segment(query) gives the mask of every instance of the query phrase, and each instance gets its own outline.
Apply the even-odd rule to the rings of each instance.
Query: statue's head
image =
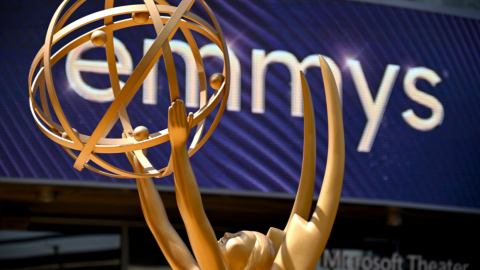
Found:
[[[258,232],[246,231],[241,231],[236,233],[226,233],[218,242],[222,255],[227,265],[229,270],[267,270],[271,268],[277,253],[274,245],[271,240],[267,238],[264,234]]]

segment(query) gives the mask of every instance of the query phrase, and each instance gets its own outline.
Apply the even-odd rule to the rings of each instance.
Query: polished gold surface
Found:
[[[91,41],[95,46],[100,47],[101,47],[106,44],[107,40],[107,34],[104,32],[100,30],[96,30],[98,31],[94,31],[91,35]]]
[[[142,141],[148,139],[150,134],[148,129],[146,127],[142,126],[139,126],[135,128],[133,132],[133,136],[136,141]],[[129,131],[127,131],[128,134],[132,133]]]
[[[195,0],[182,0],[176,8],[161,0],[144,0],[144,4],[114,7],[114,0],[105,0],[105,9],[74,21],[65,26],[68,19],[85,0],[76,1],[67,11],[63,11],[69,1],[64,0],[53,17],[48,29],[45,45],[40,49],[31,66],[29,77],[30,107],[38,127],[48,137],[62,146],[75,161],[74,167],[79,170],[86,168],[107,176],[126,178],[136,178],[141,205],[145,219],[157,242],[172,268],[178,270],[202,269],[207,270],[266,270],[270,269],[299,270],[313,269],[324,249],[334,222],[342,188],[345,158],[343,123],[340,101],[332,72],[324,58],[319,57],[325,88],[328,118],[329,139],[327,164],[322,188],[312,218],[310,214],[315,182],[316,145],[314,110],[309,86],[302,72],[301,79],[304,107],[304,147],[302,168],[297,195],[285,229],[271,228],[267,235],[251,231],[227,233],[218,241],[205,213],[198,185],[189,159],[208,139],[218,124],[225,109],[229,91],[230,77],[229,55],[223,33],[215,16],[204,0],[197,0],[207,12],[214,26],[189,11]],[[51,68],[70,51],[84,43],[90,41],[96,46],[105,46],[110,79],[115,99],[90,136],[80,133],[70,125],[60,105],[52,77]],[[151,134],[144,125],[133,129],[127,111],[127,107],[155,63],[163,54],[170,91],[171,106],[168,110],[168,128]],[[120,87],[114,49],[113,37],[116,30],[135,26],[141,24],[153,24],[157,37],[124,85]],[[200,110],[187,116],[184,104],[180,97],[174,63],[169,41],[179,28],[185,37],[195,57],[200,85]],[[170,223],[162,201],[151,177],[162,177],[173,173],[177,204],[186,228],[193,255]],[[207,83],[205,71],[198,47],[190,30],[201,33],[219,47],[224,55],[223,73],[216,73],[209,78],[210,86],[217,91],[211,97],[207,98]],[[151,165],[147,157],[146,149],[168,141],[172,144],[170,160],[164,169],[157,170]],[[103,19],[104,25],[75,39],[52,55],[52,46],[70,33],[89,23]],[[118,168],[100,159],[96,153],[125,153],[133,168],[133,172]],[[124,129],[121,138],[105,138],[118,120]],[[218,106],[218,113],[204,136],[205,119]],[[114,21],[114,15],[133,14],[131,19]],[[187,147],[187,140],[191,131],[196,125],[195,134],[191,144]],[[49,106],[49,101],[59,123],[54,121]],[[40,94],[41,108],[35,100],[36,93]],[[90,160],[105,170],[86,164]],[[160,17],[160,13],[170,15]],[[79,151],[78,155],[71,150]]]
[[[132,18],[135,22],[139,24],[143,24],[147,22],[149,18],[149,13],[145,12],[139,12],[135,13],[132,13]]]
[[[69,140],[71,140],[69,136],[66,132],[63,132],[62,134],[62,138]],[[73,134],[74,132],[75,137],[78,137],[79,135],[78,131],[76,129],[72,128]]]
[[[211,87],[215,90],[219,90],[221,87],[225,79],[225,77],[220,73],[215,73],[210,77],[209,82]]]
[[[324,249],[329,237],[338,208],[342,188],[345,162],[345,148],[342,112],[336,84],[331,70],[323,57],[319,56],[325,88],[328,119],[328,153],[324,179],[315,210],[311,218],[301,212],[307,207],[300,207],[294,210],[287,226],[285,238],[280,248],[272,269],[297,270],[314,268]],[[304,99],[305,115],[311,114],[313,122],[313,115],[308,108],[313,108],[307,82],[302,72],[302,84]],[[311,202],[312,197],[306,197],[297,196],[295,205],[306,205],[302,201]],[[313,186],[307,178],[301,178],[299,191],[304,185],[313,190]],[[302,170],[302,177],[306,168],[304,147],[304,164]],[[305,117],[305,129],[309,126]],[[314,164],[309,170],[314,170]],[[310,195],[310,191],[305,193]]]

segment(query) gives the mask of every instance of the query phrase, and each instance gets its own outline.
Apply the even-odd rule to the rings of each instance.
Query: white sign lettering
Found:
[[[253,113],[264,114],[266,110],[265,105],[265,79],[268,66],[272,64],[281,64],[288,68],[290,75],[290,95],[291,103],[290,112],[293,117],[303,117],[303,98],[300,83],[299,70],[304,72],[313,67],[319,68],[318,54],[312,54],[299,61],[297,57],[288,51],[272,51],[268,53],[259,49],[252,49],[252,88],[251,109]],[[357,152],[370,152],[376,137],[398,74],[401,69],[399,65],[391,64],[387,65],[375,98],[363,71],[360,61],[349,58],[346,63],[350,73],[367,120],[365,127],[357,148]],[[405,110],[401,115],[408,125],[419,131],[429,131],[440,125],[444,118],[444,107],[437,98],[418,89],[415,83],[419,80],[426,80],[433,87],[442,81],[438,74],[426,67],[415,67],[409,69],[404,77],[403,86],[405,95],[413,101],[430,109],[433,113],[427,118],[422,118],[415,114],[412,109]],[[113,100],[113,93],[111,89],[98,89],[87,83],[81,75],[82,72],[108,74],[108,68],[106,60],[90,60],[82,59],[82,55],[89,50],[96,48],[89,41],[68,53],[66,64],[66,70],[67,78],[73,90],[85,99],[95,102],[109,102]],[[197,108],[199,104],[199,87],[196,63],[190,48],[186,42],[178,40],[171,40],[172,52],[180,56],[184,60],[186,69],[185,74],[186,81],[185,100],[187,107]],[[231,86],[229,100],[226,107],[230,111],[241,112],[241,64],[234,51],[229,49],[231,64]],[[143,103],[149,105],[157,105],[158,95],[158,64],[155,65],[143,84]],[[119,75],[130,75],[133,69],[131,54],[120,40],[115,39],[115,51],[117,58],[117,66]],[[342,75],[339,66],[329,57],[323,56],[330,66],[337,83],[340,99],[342,103]],[[212,57],[223,58],[219,49],[213,44],[207,44],[200,48],[200,54],[203,58]],[[144,51],[148,50],[154,40],[144,39]],[[121,87],[125,84],[120,82]]]

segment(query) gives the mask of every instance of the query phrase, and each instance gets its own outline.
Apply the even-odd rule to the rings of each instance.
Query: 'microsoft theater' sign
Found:
[[[438,261],[436,260],[424,260],[421,255],[413,255],[411,254],[404,256],[395,253],[390,257],[381,257],[369,255],[353,255],[354,251],[345,252],[341,249],[337,249],[333,250],[325,249],[319,263],[320,265],[320,269],[329,269],[368,270],[439,270],[465,270],[469,269],[469,264],[467,263],[454,262],[450,259]],[[360,253],[364,253],[361,250]]]

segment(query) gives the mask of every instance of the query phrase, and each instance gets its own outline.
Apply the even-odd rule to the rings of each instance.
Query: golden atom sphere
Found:
[[[142,12],[138,13],[132,13],[132,17],[135,22],[139,24],[143,24],[147,22],[149,18],[149,13],[147,12]]]
[[[149,138],[149,131],[146,127],[142,126],[138,126],[138,127],[134,129],[133,134],[133,136],[136,141],[141,141],[145,140]]]
[[[215,73],[210,77],[209,82],[211,87],[215,90],[219,90],[221,87],[225,79],[225,77],[223,74],[219,73]]]
[[[85,1],[77,1],[69,6],[69,0],[65,0],[58,8],[49,25],[44,45],[39,51],[33,61],[29,74],[29,101],[32,114],[40,130],[49,138],[61,146],[74,160],[73,166],[78,170],[86,168],[103,175],[120,178],[136,178],[163,177],[173,173],[173,162],[161,169],[156,170],[145,155],[147,149],[169,141],[168,127],[151,133],[143,125],[133,129],[128,116],[128,106],[158,59],[163,56],[167,73],[176,73],[170,42],[175,33],[180,32],[184,35],[193,53],[198,70],[204,70],[203,62],[197,45],[191,31],[202,35],[216,45],[223,52],[224,70],[223,74],[217,74],[210,84],[216,91],[211,97],[207,96],[207,80],[204,72],[199,72],[198,77],[200,88],[200,100],[199,109],[194,114],[191,125],[196,138],[189,147],[189,156],[193,155],[203,146],[217,126],[226,107],[229,92],[230,70],[228,51],[223,33],[214,14],[204,0],[182,0],[177,7],[164,3],[158,6],[154,0],[145,0],[145,5],[114,6],[114,1],[106,1],[105,10],[88,15],[70,23],[69,18]],[[68,121],[57,96],[57,89],[52,77],[52,67],[70,52],[86,42],[91,42],[96,46],[105,48],[112,90],[115,98],[91,134],[83,134],[75,129],[76,124]],[[120,87],[116,62],[114,38],[115,31],[137,26],[151,24],[157,35],[152,44],[122,87]],[[124,153],[131,157],[135,155],[146,172],[133,172],[127,169],[116,167],[100,158],[97,154],[117,154]],[[181,99],[177,78],[168,81],[171,102]],[[196,1],[207,11],[211,24],[189,10]],[[91,23],[101,20],[105,24],[94,30],[86,30],[78,36],[71,37],[72,32],[78,33]],[[218,106],[218,111],[208,130],[203,128],[206,118]],[[69,43],[55,52],[52,48],[57,42],[67,38],[71,39]],[[124,133],[108,136],[114,125],[121,125]],[[114,20],[126,14],[131,14],[131,18]],[[35,99],[41,100],[40,106]],[[164,114],[168,113],[167,107]]]
[[[106,33],[100,30],[97,30],[92,33],[90,38],[92,43],[96,46],[99,47],[101,47],[106,44],[107,40],[107,36]]]

